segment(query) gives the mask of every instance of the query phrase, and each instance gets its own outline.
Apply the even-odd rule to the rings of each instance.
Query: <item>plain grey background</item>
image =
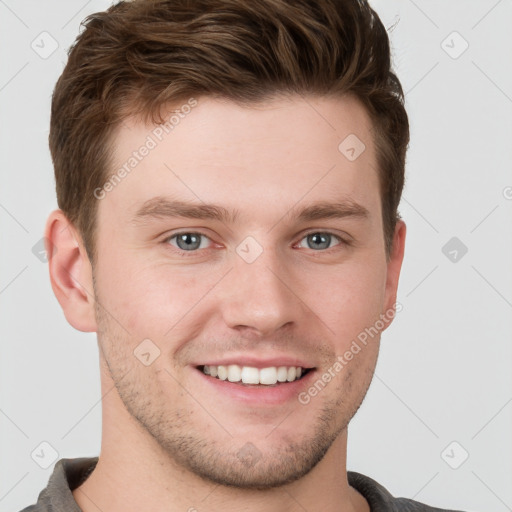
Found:
[[[398,297],[403,309],[383,336],[377,372],[366,399],[349,428],[349,469],[367,474],[387,487],[394,495],[410,497],[438,507],[487,512],[512,510],[512,346],[511,342],[512,275],[511,267],[512,151],[512,0],[373,0],[373,5],[390,31],[395,67],[405,89],[412,136],[407,165],[407,180],[400,211],[408,226],[406,251]],[[50,287],[47,264],[41,260],[40,243],[47,214],[56,207],[52,167],[47,144],[51,91],[65,63],[67,49],[78,33],[80,22],[86,15],[107,8],[111,2],[96,0],[0,0],[0,153],[1,157],[0,218],[0,312],[1,318],[0,403],[0,512],[18,510],[36,501],[54,467],[55,458],[99,455],[101,432],[101,402],[96,335],[80,333],[68,325]]]

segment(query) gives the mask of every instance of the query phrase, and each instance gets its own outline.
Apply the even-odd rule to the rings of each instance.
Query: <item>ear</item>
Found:
[[[92,281],[92,268],[80,235],[76,229],[61,210],[55,210],[50,215],[46,224],[45,234],[47,257],[49,264],[50,279],[53,291],[62,308],[67,321],[75,328],[84,332],[97,332],[97,326],[95,316],[95,305]]]
[[[395,229],[391,253],[387,265],[387,273],[385,289],[384,314],[389,311],[395,308],[399,278],[404,255],[406,234],[406,225],[402,220],[398,220]],[[385,327],[387,328],[390,324],[395,315],[393,315]]]

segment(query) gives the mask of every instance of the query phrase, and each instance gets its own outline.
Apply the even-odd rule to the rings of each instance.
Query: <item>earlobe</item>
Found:
[[[95,307],[92,280],[92,268],[84,246],[79,233],[61,210],[55,210],[48,218],[45,231],[46,247],[48,257],[50,278],[53,291],[63,310],[65,317],[72,326],[83,332],[95,332],[97,328],[95,317]]]
[[[387,272],[385,294],[385,309],[384,314],[395,308],[400,273],[404,255],[406,234],[406,225],[404,221],[399,220],[396,225],[393,240],[392,250],[387,265]],[[394,319],[394,315],[390,317]]]

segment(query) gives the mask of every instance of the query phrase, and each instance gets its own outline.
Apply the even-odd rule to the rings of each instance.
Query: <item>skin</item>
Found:
[[[215,359],[249,354],[256,357],[291,356],[308,362],[319,379],[362,332],[394,307],[407,230],[402,220],[397,223],[390,258],[386,257],[372,124],[364,108],[353,98],[286,97],[269,100],[249,108],[210,98],[198,98],[198,104],[117,186],[98,201],[97,260],[93,270],[78,232],[59,209],[50,214],[45,234],[56,249],[50,257],[51,284],[69,323],[79,330],[98,332],[102,393],[102,443],[98,466],[72,496],[84,511],[254,511],[369,511],[367,501],[348,484],[346,470],[347,426],[363,400],[372,379],[379,350],[379,333],[305,406],[295,396],[277,405],[260,401],[245,403],[209,384],[195,366]],[[236,222],[167,217],[132,219],[145,202],[157,196],[199,204],[213,203],[239,212]],[[115,132],[114,172],[145,142],[153,127],[130,118]],[[352,201],[366,208],[368,216],[298,221],[297,210],[319,201]],[[356,134],[367,148],[355,161],[349,161],[337,147],[350,134]],[[134,356],[134,350],[147,338],[159,348],[161,354],[147,367]],[[179,231],[206,235],[195,252],[182,250],[173,236]],[[255,261],[249,264],[235,250],[250,235],[263,250]],[[333,235],[326,248],[306,235],[327,232]],[[239,451],[249,445],[254,458],[249,465]]]

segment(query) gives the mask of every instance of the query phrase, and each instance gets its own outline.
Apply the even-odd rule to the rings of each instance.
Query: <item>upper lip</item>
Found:
[[[305,359],[287,355],[268,357],[254,356],[245,354],[238,356],[231,356],[220,359],[214,359],[198,362],[195,366],[221,366],[235,365],[259,368],[286,366],[291,367],[291,366],[300,367],[307,369],[313,368],[316,366]]]

